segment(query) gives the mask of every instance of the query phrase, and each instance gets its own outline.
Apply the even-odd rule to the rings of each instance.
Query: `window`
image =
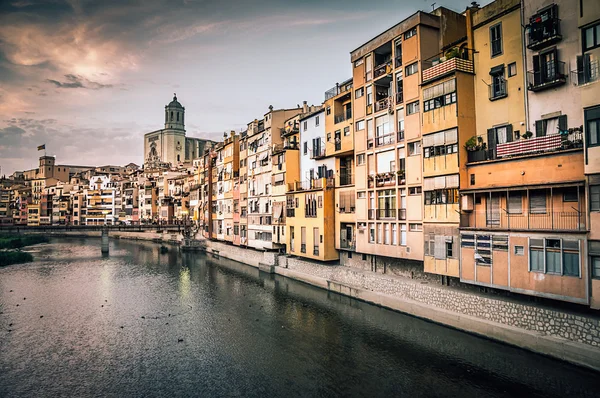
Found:
[[[504,77],[504,64],[493,67],[490,73],[491,78],[490,93],[490,100],[492,100],[507,97],[507,92],[506,81]]]
[[[357,165],[364,165],[365,163],[365,154],[358,154],[357,157]]]
[[[307,155],[308,151],[308,143],[306,140],[303,144],[303,154],[306,155]]]
[[[385,223],[384,226],[384,244],[389,245],[390,243],[390,225],[389,223]]]
[[[357,197],[358,199],[362,199],[366,198],[366,192],[364,191],[361,191],[357,192]]]
[[[596,146],[600,146],[600,107],[596,107],[589,109],[585,110],[585,116],[586,142],[588,147]]]
[[[303,124],[303,131],[306,131],[307,129],[307,121],[304,121]]]
[[[361,121],[357,121],[356,124],[355,129],[356,127],[356,131],[360,131],[364,130],[365,126],[365,121],[363,120],[359,120]]]
[[[578,189],[575,187],[571,188],[566,188],[564,192],[563,193],[563,201],[566,202],[578,202],[579,197],[578,194]]]
[[[409,190],[409,195],[421,195],[422,193],[422,187],[410,187]]]
[[[422,231],[422,224],[412,223],[410,224],[409,225],[409,231],[413,232]]]
[[[404,35],[404,40],[405,40],[414,36],[416,36],[417,32],[417,28],[415,27],[411,29],[410,30],[405,32]]]
[[[590,206],[590,211],[600,211],[600,185],[591,185],[589,186]]]
[[[514,62],[509,64],[508,65],[508,77],[511,77],[516,76],[517,72],[516,62]]]
[[[364,58],[362,58],[354,62],[354,67],[357,67],[363,64],[364,62]]]
[[[582,31],[583,47],[585,51],[595,48],[600,46],[600,22],[594,25],[583,29]]]
[[[552,135],[560,134],[561,131],[567,130],[567,115],[562,115],[555,118],[551,118],[539,120],[535,121],[535,130],[536,137]]]
[[[579,254],[579,240],[564,240],[551,238],[543,239],[538,239],[530,238],[530,271],[543,272],[576,277],[580,277]]]
[[[522,212],[522,193],[518,192],[512,193],[512,192],[507,195],[509,195],[508,202],[508,213],[511,214],[521,214]]]
[[[377,242],[378,244],[382,244],[383,240],[383,225],[382,223],[378,223],[377,226]]]
[[[397,245],[397,224],[392,224],[392,235],[391,244],[393,245]]]
[[[406,246],[407,242],[407,237],[406,224],[400,224],[401,235],[400,238],[400,245],[405,246]]]
[[[330,142],[331,140],[331,133],[329,133],[331,132],[327,133],[327,142]]]
[[[591,256],[592,268],[592,274],[594,278],[600,278],[600,256],[593,256],[592,258]]]
[[[491,56],[494,57],[498,55],[502,54],[502,34],[501,23],[500,23],[490,27]]]
[[[515,245],[514,248],[514,254],[518,256],[523,256],[524,254],[524,246]]]
[[[331,107],[329,106],[327,106],[326,111],[326,115],[330,115],[331,113]]]
[[[350,134],[350,127],[348,126],[344,128],[344,136],[349,136]]]
[[[375,227],[373,223],[369,223],[369,243],[375,243]]]
[[[419,112],[419,101],[417,101],[407,104],[406,109],[406,115],[411,115]]]
[[[452,188],[450,189],[441,189],[430,191],[426,191],[425,194],[424,205],[450,204],[455,204],[459,203],[458,189]]]
[[[536,191],[530,191],[529,195],[529,199],[530,213],[533,214],[546,214],[546,194],[545,190],[538,190]]]
[[[418,142],[414,142],[408,143],[408,146],[409,156],[418,155],[421,153],[421,142],[417,141]]]
[[[364,87],[358,88],[360,89],[355,90],[355,99],[356,99],[360,98],[364,96]]]
[[[407,76],[407,77],[414,74],[418,72],[418,62],[415,62],[405,67],[405,76]]]
[[[372,86],[368,86],[366,89],[366,104],[367,106],[372,104],[373,103],[373,99]]]
[[[319,116],[316,116],[315,119],[315,126],[319,126]]]
[[[446,258],[452,258],[453,256],[452,242],[445,241],[446,247]]]

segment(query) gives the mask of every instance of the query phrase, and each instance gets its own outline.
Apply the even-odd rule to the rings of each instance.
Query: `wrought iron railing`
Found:
[[[504,210],[494,211],[475,211],[461,214],[461,227],[465,228],[519,230],[551,230],[582,231],[586,231],[586,218],[583,212],[576,211],[544,212],[531,212],[524,211],[517,213],[510,213]]]

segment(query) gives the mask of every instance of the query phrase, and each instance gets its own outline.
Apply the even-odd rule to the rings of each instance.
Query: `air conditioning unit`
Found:
[[[461,198],[461,209],[464,211],[470,212],[474,210],[473,196],[471,195],[463,195]]]

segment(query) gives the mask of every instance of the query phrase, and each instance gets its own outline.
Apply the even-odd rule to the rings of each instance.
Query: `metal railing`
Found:
[[[565,62],[559,61],[547,63],[542,64],[539,70],[528,71],[527,74],[528,89],[535,92],[562,84],[566,82]]]
[[[342,185],[352,185],[353,183],[353,174],[348,172],[343,172],[339,174],[339,184]]]
[[[356,244],[354,241],[341,239],[340,243],[340,247],[341,249],[352,250],[356,250]]]
[[[352,113],[351,108],[347,108],[342,114],[338,115],[335,116],[334,119],[335,124],[343,122],[352,118]]]
[[[375,144],[378,148],[378,146],[388,145],[394,143],[394,139],[395,133],[389,133],[389,134],[378,136],[375,137]]]
[[[387,97],[380,100],[375,103],[375,112],[378,112],[383,110],[388,109],[388,108],[390,104],[390,97]]]
[[[574,211],[546,212],[542,213],[525,211],[518,213],[510,213],[504,210],[495,212],[483,211],[477,211],[461,214],[461,228],[520,230],[551,230],[582,231],[586,231],[586,218],[583,212]]]
[[[396,93],[396,104],[399,104],[403,102],[403,91],[401,91]]]
[[[396,219],[397,211],[396,209],[378,209],[377,212],[377,219]]]
[[[374,68],[373,73],[375,79],[379,77],[388,73],[390,73],[387,71],[391,71],[392,64],[392,60],[389,60],[379,65]]]
[[[599,67],[600,63],[598,59],[590,60],[586,58],[583,58],[580,67],[576,70],[571,71],[571,79],[577,86],[582,85],[594,82],[599,80],[600,76],[600,69]]]
[[[351,90],[353,86],[353,85],[352,81],[347,81],[341,84],[336,84],[336,86],[330,89],[325,92],[325,100],[327,100],[336,96],[340,94]]]
[[[560,19],[556,18],[549,18],[543,22],[531,23],[528,29],[528,33],[527,48],[534,50],[538,50],[561,40],[562,38],[560,30]],[[534,15],[533,19],[536,19]]]
[[[395,66],[395,68],[397,68],[401,66],[402,64],[402,56],[397,56],[397,58],[396,56],[394,60]]]
[[[498,83],[496,83],[492,81],[492,84],[488,87],[489,91],[489,100],[492,101],[503,98],[507,97],[508,93],[507,92],[507,82],[506,80],[502,78]]]

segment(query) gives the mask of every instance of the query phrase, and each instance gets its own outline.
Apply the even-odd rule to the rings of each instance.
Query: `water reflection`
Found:
[[[259,273],[257,269],[233,262],[174,250],[161,254],[159,245],[143,242],[112,241],[108,259],[100,255],[99,240],[59,240],[35,250],[36,263],[0,269],[0,397],[41,395],[114,396],[335,396],[344,395],[367,396],[595,396],[598,387],[597,374],[518,350],[272,275]]]

